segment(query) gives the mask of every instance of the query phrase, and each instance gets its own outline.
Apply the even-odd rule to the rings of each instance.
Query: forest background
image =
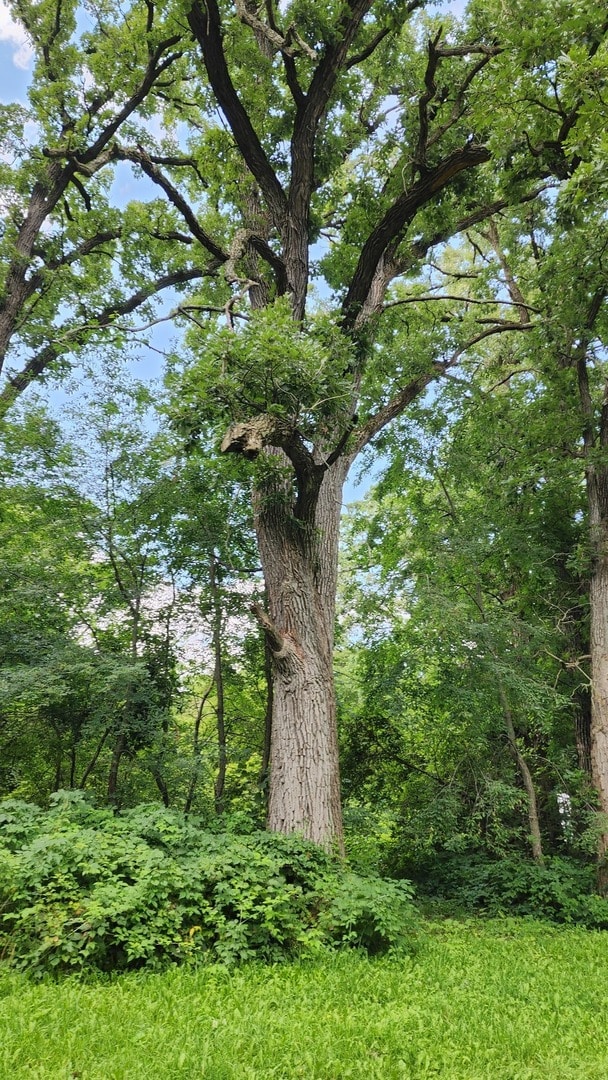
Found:
[[[118,877],[116,843],[187,844],[228,831],[218,877],[243,856],[242,835],[270,874],[264,827],[317,842],[319,851],[278,838],[276,879],[290,885],[283,860],[297,865],[304,894],[306,857],[327,874],[326,849],[345,849],[352,869],[342,925],[335,883],[329,924],[360,938],[370,910],[367,944],[398,938],[411,893],[383,879],[414,880],[420,892],[460,905],[534,912],[604,927],[608,798],[608,409],[606,402],[606,16],[601,4],[471,4],[464,15],[413,2],[315,5],[156,5],[149,0],[119,11],[113,4],[18,3],[1,11],[0,32],[30,80],[29,96],[2,108],[2,487],[0,563],[0,780],[8,882],[20,858],[19,896],[6,884],[9,930],[28,962],[71,964],[70,950],[106,965],[150,958],[141,922],[117,945],[118,903],[101,959],[80,894]],[[88,859],[105,829],[112,852],[102,873],[72,866],[65,896],[57,880],[77,830]],[[28,905],[48,902],[49,887],[56,902],[42,951],[27,936]],[[364,476],[365,497],[339,516],[346,476]],[[195,905],[179,926],[192,943]]]

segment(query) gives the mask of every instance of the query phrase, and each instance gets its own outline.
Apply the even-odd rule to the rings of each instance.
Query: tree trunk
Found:
[[[215,674],[209,684],[200,702],[195,721],[193,735],[193,761],[192,772],[187,795],[184,807],[184,814],[189,814],[191,811],[197,786],[201,771],[201,759],[200,728],[206,703],[215,685]]]
[[[589,588],[591,680],[591,714],[590,749],[592,777],[602,816],[598,846],[598,885],[603,893],[608,891],[608,629],[608,471],[589,465],[586,471],[586,483],[588,500],[591,556],[591,572]]]
[[[113,749],[108,778],[107,798],[109,802],[115,804],[117,800],[118,774],[121,760],[125,751],[125,736],[121,732],[116,739]]]
[[[603,523],[601,543],[596,543],[596,553],[590,583],[590,643],[592,687],[591,692],[591,760],[593,783],[598,795],[600,811],[604,817],[598,848],[600,887],[604,893],[608,888],[608,868],[606,864],[608,849],[608,610],[608,529]]]
[[[160,767],[159,763],[154,763],[151,767],[151,772],[161,797],[165,809],[170,807],[170,796],[168,788]]]
[[[83,790],[87,781],[98,760],[105,743],[110,733],[110,728],[107,728],[104,732],[94,752],[93,756],[89,762],[82,775],[79,787]]]
[[[600,416],[599,431],[595,428],[595,412],[589,384],[586,351],[589,342],[582,342],[577,363],[577,377],[583,429],[583,442],[587,460],[585,475],[588,506],[591,565],[589,588],[591,681],[591,717],[590,740],[591,773],[602,817],[598,847],[598,887],[602,893],[608,892],[608,633],[608,468],[593,460],[594,451],[599,447],[604,455],[608,446],[608,399],[605,392]],[[590,335],[604,293],[598,293],[591,304],[587,328]]]
[[[62,776],[63,754],[62,756],[61,750],[58,754],[56,761],[53,791],[59,791],[62,787],[63,783]]]
[[[533,778],[527,763],[518,745],[510,706],[503,686],[499,684],[499,691],[509,746],[520,773],[526,794],[531,847],[534,860],[539,863],[543,862],[542,842],[538,810],[538,803]]]
[[[69,785],[70,789],[74,789],[76,785],[76,758],[77,758],[75,745],[70,746],[70,776]]]
[[[591,702],[588,688],[584,687],[577,690],[574,700],[576,709],[575,716],[575,736],[579,768],[591,779],[592,775],[591,754]]]
[[[265,797],[267,793],[271,746],[273,699],[273,682],[272,653],[269,643],[265,639],[264,660],[264,668],[266,687],[266,703],[264,721],[264,736],[262,758],[259,779],[259,784]]]
[[[333,674],[333,648],[339,524],[342,489],[349,463],[340,458],[324,475],[311,519],[299,520],[284,500],[260,496],[256,526],[267,591],[270,619],[258,611],[271,649],[273,672],[273,692],[269,783],[268,828],[283,833],[298,833],[326,847],[343,848],[343,840],[336,717]]]
[[[218,587],[216,559],[213,552],[210,557],[209,579],[213,609],[213,640],[214,662],[214,681],[216,693],[216,723],[218,742],[218,768],[214,787],[215,805],[216,813],[221,814],[224,810],[224,800],[227,758],[225,710],[222,657],[222,615],[221,598]]]

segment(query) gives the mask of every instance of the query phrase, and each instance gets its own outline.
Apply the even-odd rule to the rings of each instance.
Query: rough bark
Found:
[[[260,787],[265,794],[267,790],[269,772],[272,726],[273,696],[273,681],[272,656],[270,646],[266,639],[264,654],[264,668],[266,687],[266,704],[264,720],[264,736],[262,756],[259,779]]]
[[[277,500],[260,499],[256,525],[268,597],[269,613],[257,612],[270,646],[273,671],[273,695],[270,756],[268,823],[270,830],[288,833],[297,832],[325,846],[343,849],[337,731],[333,675],[333,642],[338,551],[338,533],[342,488],[348,465],[341,458],[324,474],[314,513],[307,522],[295,519],[289,507]]]

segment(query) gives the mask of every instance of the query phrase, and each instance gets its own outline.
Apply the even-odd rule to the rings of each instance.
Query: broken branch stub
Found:
[[[263,414],[246,421],[242,421],[232,424],[223,438],[220,449],[222,453],[239,453],[249,460],[253,460],[258,457],[264,447],[270,444],[281,445],[278,440],[285,437],[284,425],[274,417]]]

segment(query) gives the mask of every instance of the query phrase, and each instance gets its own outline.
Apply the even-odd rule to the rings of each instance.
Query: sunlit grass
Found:
[[[196,1078],[236,1080],[301,1077],[328,1080],[351,1077],[379,1080],[401,1077],[440,1077],[452,1080],[606,1080],[608,1076],[608,934],[507,920],[486,922],[432,924],[416,958],[372,960],[345,952],[322,960],[270,967],[248,966],[231,972],[216,966],[192,971],[174,970],[162,975],[127,975],[108,981],[35,983],[5,970],[0,972],[0,1077],[90,1080]]]

